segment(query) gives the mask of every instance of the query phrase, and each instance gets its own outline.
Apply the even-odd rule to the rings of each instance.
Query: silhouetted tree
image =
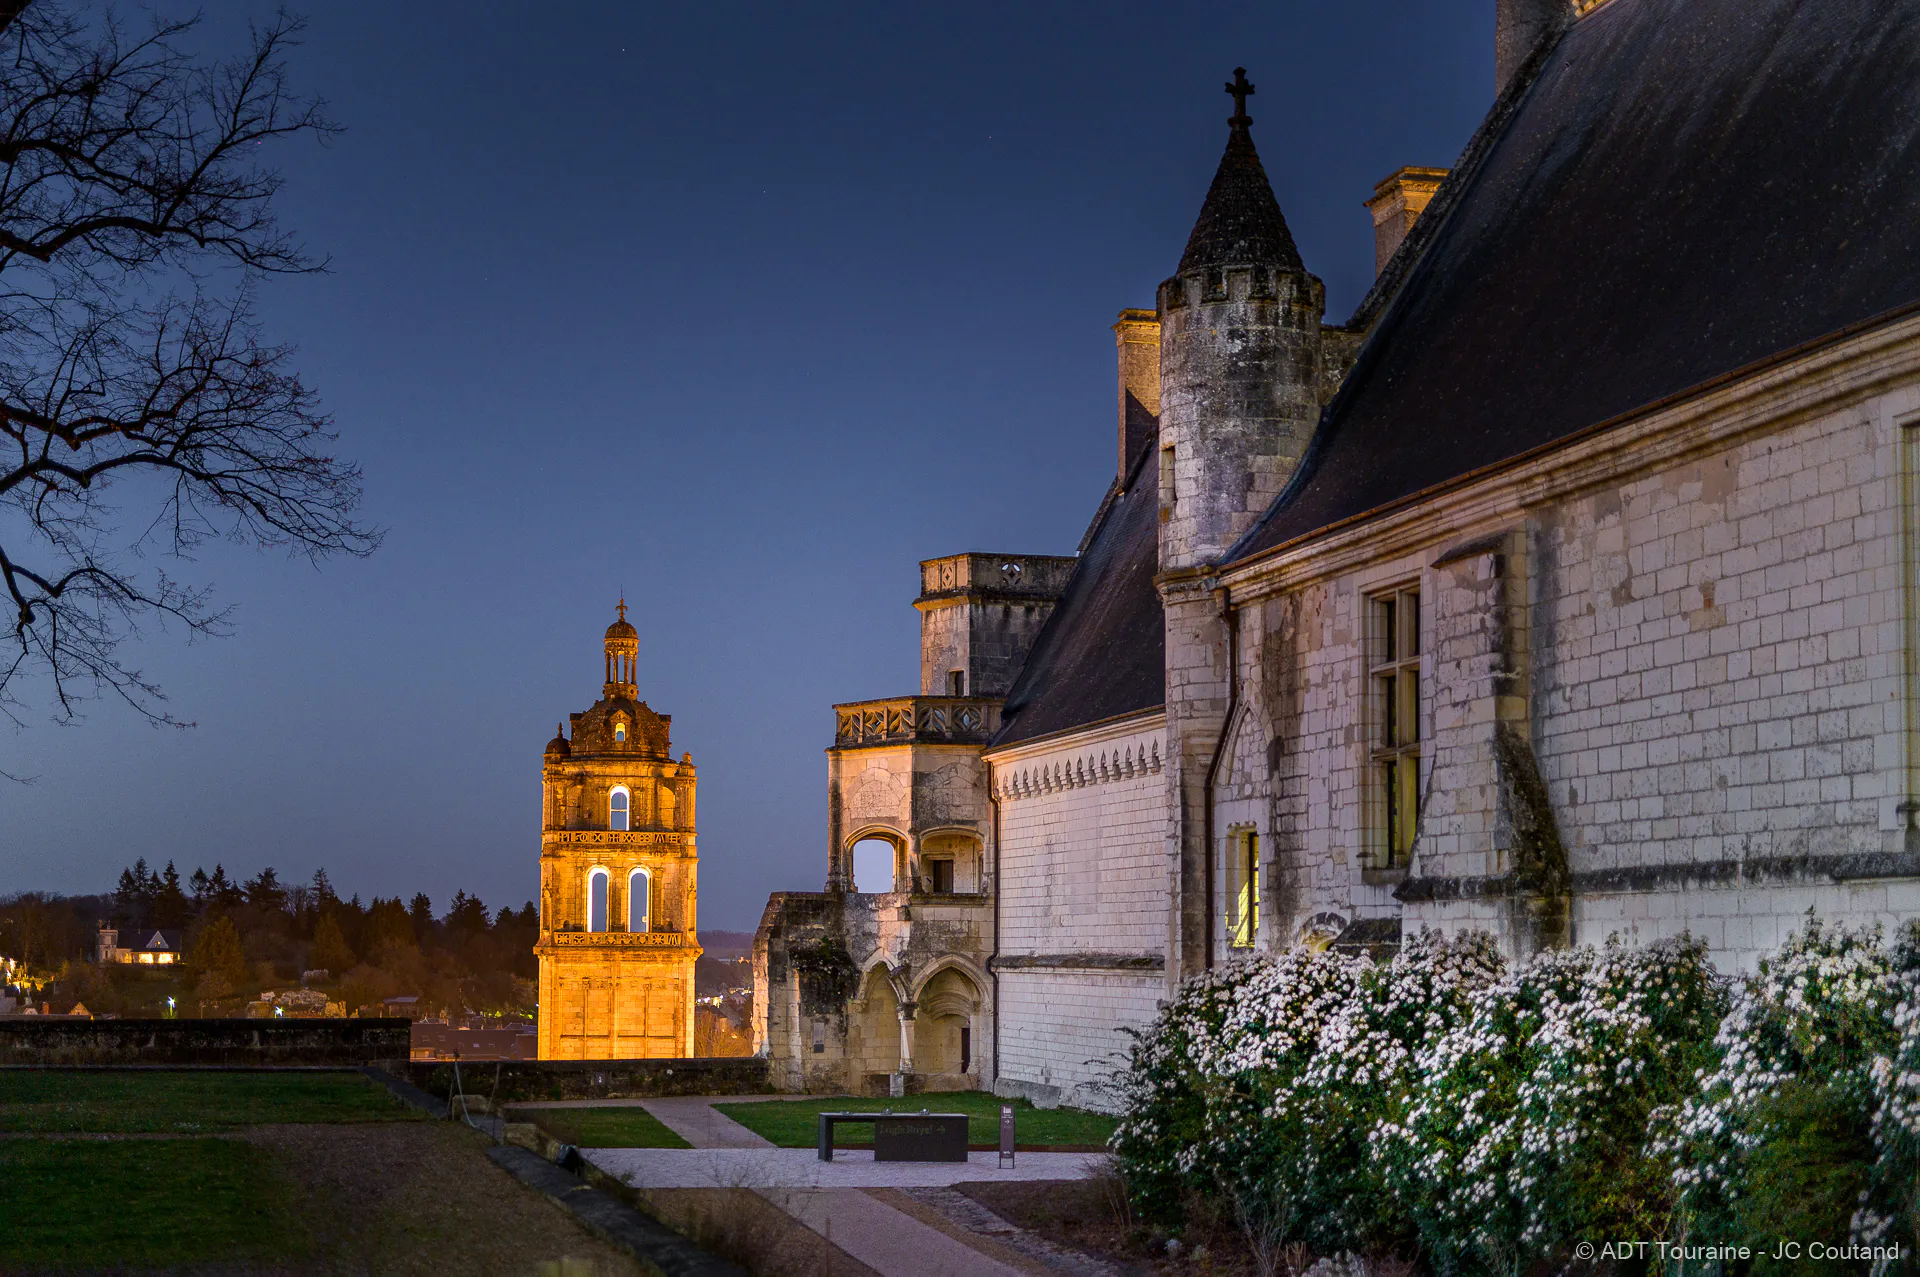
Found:
[[[334,913],[330,911],[321,915],[315,930],[313,942],[309,952],[309,962],[313,967],[323,968],[336,977],[342,975],[355,964],[355,956],[348,946]]]
[[[173,862],[169,861],[159,881],[151,906],[151,921],[153,926],[172,929],[184,926],[191,916],[192,908],[181,886],[179,874]]]
[[[256,32],[248,55],[215,65],[193,57],[183,45],[195,22],[160,22],[138,32],[113,13],[50,0],[24,7],[0,0],[0,331],[0,596],[8,605],[11,652],[0,656],[0,711],[14,718],[23,675],[46,678],[56,720],[73,718],[78,701],[112,692],[158,723],[175,721],[156,706],[163,695],[119,650],[143,619],[177,620],[198,634],[222,633],[225,617],[206,591],[136,567],[139,559],[183,559],[214,536],[280,548],[309,559],[371,553],[379,537],[353,520],[362,485],[358,467],[328,454],[332,423],[290,365],[291,351],[264,338],[251,301],[258,276],[320,269],[275,223],[279,174],[262,163],[264,143],[334,131],[319,103],[290,92],[282,59],[299,26],[284,16]]]
[[[424,944],[430,936],[433,923],[433,913],[430,898],[424,893],[418,893],[412,899],[408,912],[417,942]]]
[[[287,904],[287,891],[278,879],[275,869],[270,866],[264,868],[253,878],[246,881],[242,887],[246,903],[254,908],[266,911],[283,911]]]

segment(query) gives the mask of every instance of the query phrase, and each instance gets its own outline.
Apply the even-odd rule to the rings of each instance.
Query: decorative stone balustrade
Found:
[[[682,932],[590,932],[559,931],[548,934],[548,943],[561,947],[577,946],[646,948],[682,948],[691,943],[691,939]]]
[[[914,696],[835,705],[836,723],[835,748],[921,743],[960,744],[984,744],[1000,724],[1000,701],[992,698]]]

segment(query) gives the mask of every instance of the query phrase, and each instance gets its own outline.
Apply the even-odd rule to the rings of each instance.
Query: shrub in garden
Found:
[[[1920,1043],[1908,1043],[1915,992],[1916,947],[1911,936],[1893,951],[1882,945],[1879,930],[1827,929],[1813,917],[1744,984],[1715,1039],[1718,1057],[1662,1142],[1678,1159],[1675,1177],[1691,1241],[1752,1245],[1760,1254],[1754,1271],[1766,1273],[1775,1237],[1840,1238],[1854,1228],[1872,1240],[1884,1235],[1909,1208],[1901,1202],[1913,1170],[1912,1100]]]
[[[1268,1232],[1295,1207],[1282,1168],[1292,1145],[1293,1123],[1266,1119],[1277,1090],[1289,1084],[1311,1057],[1321,1027],[1348,999],[1366,960],[1296,948],[1276,956],[1257,955],[1189,979],[1151,1028],[1137,1036],[1121,1086],[1127,1110],[1110,1143],[1144,1220],[1169,1223],[1179,1219],[1189,1194],[1224,1195],[1248,1224]]]
[[[1405,1111],[1418,1084],[1414,1066],[1419,1052],[1463,1023],[1471,1013],[1473,996],[1499,980],[1506,966],[1491,935],[1480,931],[1445,936],[1430,929],[1408,939],[1390,964],[1362,970],[1353,995],[1323,1027],[1315,1054],[1289,1087],[1277,1094],[1270,1113],[1297,1133],[1298,1147],[1288,1162],[1304,1206],[1303,1237],[1322,1254],[1392,1250],[1410,1241],[1410,1222],[1387,1192],[1371,1138],[1384,1121]]]
[[[1474,996],[1472,1019],[1428,1045],[1414,1060],[1415,1084],[1403,1114],[1381,1126],[1375,1138],[1396,1207],[1414,1222],[1426,1250],[1442,1273],[1520,1267],[1556,1257],[1581,1237],[1661,1237],[1671,1205],[1671,1165],[1647,1145],[1646,1132],[1654,1110],[1677,1103],[1691,1090],[1726,1005],[1724,987],[1698,942],[1682,938],[1636,948],[1617,943],[1546,953]]]

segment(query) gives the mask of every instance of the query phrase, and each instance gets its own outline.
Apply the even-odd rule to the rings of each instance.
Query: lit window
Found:
[[[1371,858],[1378,868],[1404,868],[1409,862],[1419,819],[1419,767],[1421,755],[1420,630],[1419,595],[1407,588],[1368,600],[1371,658],[1369,682],[1371,785]]]
[[[627,724],[623,721],[617,721],[614,725],[614,740],[617,742],[624,742],[627,738]]]
[[[645,932],[650,930],[650,875],[644,870],[635,869],[630,875],[628,882],[628,931],[633,932]]]
[[[623,787],[618,787],[611,792],[609,803],[609,829],[617,831],[629,831],[629,808],[630,800],[628,791]]]
[[[1260,904],[1258,834],[1248,829],[1229,835],[1226,869],[1226,913],[1225,920],[1229,946],[1233,948],[1252,948],[1257,938]]]
[[[590,874],[589,887],[589,932],[605,932],[608,928],[608,900],[609,876],[605,870],[597,869]]]

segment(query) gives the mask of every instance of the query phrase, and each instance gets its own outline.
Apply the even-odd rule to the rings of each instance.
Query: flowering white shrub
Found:
[[[1414,1067],[1418,1052],[1469,1018],[1473,996],[1499,979],[1506,966],[1491,936],[1483,932],[1444,935],[1426,930],[1408,939],[1389,965],[1364,969],[1353,996],[1324,1024],[1311,1061],[1271,1103],[1268,1116],[1299,1133],[1287,1167],[1305,1207],[1304,1237],[1324,1254],[1348,1248],[1380,1251],[1408,1239],[1408,1219],[1387,1191],[1371,1143],[1376,1128],[1404,1111],[1420,1083]]]
[[[1273,1171],[1289,1144],[1278,1124],[1263,1120],[1276,1090],[1287,1085],[1311,1057],[1324,1022],[1346,1005],[1366,961],[1297,947],[1277,956],[1252,956],[1190,979],[1153,1027],[1137,1039],[1123,1086],[1128,1108],[1110,1143],[1148,1219],[1176,1216],[1184,1193],[1226,1191],[1243,1211],[1257,1202],[1263,1215],[1278,1206],[1273,1196],[1288,1189]]]
[[[1744,984],[1716,1037],[1717,1066],[1702,1074],[1699,1092],[1682,1106],[1662,1143],[1678,1160],[1674,1178],[1692,1237],[1703,1241],[1757,1244],[1776,1236],[1838,1236],[1852,1227],[1872,1240],[1891,1225],[1902,1176],[1876,1172],[1875,1163],[1911,1170],[1911,1083],[1920,1044],[1909,1047],[1900,1007],[1916,1000],[1911,940],[1896,951],[1882,946],[1879,930],[1828,929],[1813,917]],[[1891,1182],[1877,1195],[1871,1189],[1875,1178]]]
[[[1441,1271],[1471,1269],[1498,1255],[1505,1264],[1546,1259],[1581,1236],[1661,1236],[1670,1170],[1648,1152],[1645,1135],[1651,1111],[1686,1094],[1725,1006],[1724,990],[1698,942],[1682,939],[1637,948],[1618,944],[1545,953],[1474,996],[1471,1020],[1429,1044],[1414,1060],[1417,1086],[1403,1115],[1378,1127],[1374,1140],[1397,1204],[1411,1216]]]

